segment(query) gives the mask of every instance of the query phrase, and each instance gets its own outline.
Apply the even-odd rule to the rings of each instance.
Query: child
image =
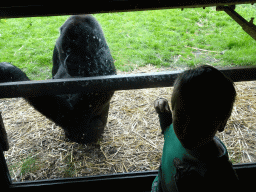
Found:
[[[229,160],[227,150],[225,146],[215,135],[217,131],[222,132],[231,114],[236,95],[236,91],[234,87],[233,82],[226,77],[218,70],[210,66],[205,65],[197,68],[185,71],[179,75],[174,84],[173,94],[171,100],[172,112],[170,111],[167,99],[160,99],[155,101],[155,109],[159,116],[160,124],[165,139],[161,162],[158,174],[152,185],[152,191],[169,191],[173,192],[178,191],[233,191],[238,189],[238,180],[236,175]]]

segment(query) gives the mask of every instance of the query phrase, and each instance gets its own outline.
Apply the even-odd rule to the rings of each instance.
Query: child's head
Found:
[[[210,66],[205,65],[189,70],[185,71],[179,75],[175,82],[173,93],[171,100],[173,115],[173,124],[176,135],[185,147],[190,148],[198,147],[210,142],[213,138],[217,131],[223,131],[228,119],[231,114],[236,95],[236,91],[233,82],[226,77],[218,70]]]

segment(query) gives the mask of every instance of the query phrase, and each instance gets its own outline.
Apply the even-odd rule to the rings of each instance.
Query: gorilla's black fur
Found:
[[[59,79],[109,75],[115,75],[116,71],[113,60],[102,30],[98,22],[90,15],[78,15],[76,16],[72,16],[64,23],[60,29],[60,35],[56,42],[56,43],[53,53],[53,66],[52,73],[53,79]],[[25,98],[30,104],[34,106],[37,110],[63,128],[67,137],[71,140],[80,143],[89,143],[97,141],[103,133],[107,120],[110,100],[114,93],[115,92],[99,92],[97,93],[84,93],[60,95],[55,95]],[[30,79],[20,69],[8,63],[0,63],[0,82],[23,81],[27,81]]]

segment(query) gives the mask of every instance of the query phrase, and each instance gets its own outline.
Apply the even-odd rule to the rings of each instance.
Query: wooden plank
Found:
[[[0,98],[23,97],[31,97],[48,95],[59,94],[63,94],[83,92],[83,93],[90,92],[113,91],[118,90],[141,89],[146,88],[167,87],[172,86],[178,74],[183,71],[168,71],[170,72],[146,73],[137,74],[104,76],[94,77],[79,78],[67,79],[52,80],[36,81],[28,81],[18,82],[4,83],[0,84]],[[256,80],[256,67],[244,67],[242,68],[228,68],[220,69],[224,74],[231,78],[234,82],[241,81],[247,81]]]
[[[183,8],[202,7],[231,5],[238,4],[242,4],[255,3],[256,0],[193,0],[195,1],[185,0],[174,1],[168,0],[150,0],[152,1],[140,0],[95,0],[97,1],[92,1],[88,4],[81,6],[81,4],[75,3],[64,3],[60,4],[47,1],[33,1],[33,3],[30,1],[5,1],[1,2],[0,7],[0,18],[30,17],[35,16],[48,16],[63,15],[86,14],[115,12],[128,11],[134,11],[149,10],[160,9]]]

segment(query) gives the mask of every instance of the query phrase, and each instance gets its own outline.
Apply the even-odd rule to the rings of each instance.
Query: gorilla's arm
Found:
[[[29,103],[31,105],[38,111],[45,116],[53,121],[60,126],[66,125],[68,121],[69,117],[68,116],[72,110],[73,109],[71,105],[67,101],[67,100],[57,95],[55,96],[47,96],[33,97],[29,97],[25,98]]]
[[[68,115],[73,109],[72,105],[64,98],[58,95],[49,95],[51,96],[30,97],[26,97],[25,99],[37,110],[48,118],[52,120],[56,123],[61,126],[67,122],[68,120]],[[18,68],[8,63],[2,62],[4,63],[0,63],[0,82],[8,82],[25,81],[29,81],[29,79],[23,71],[22,71]]]

